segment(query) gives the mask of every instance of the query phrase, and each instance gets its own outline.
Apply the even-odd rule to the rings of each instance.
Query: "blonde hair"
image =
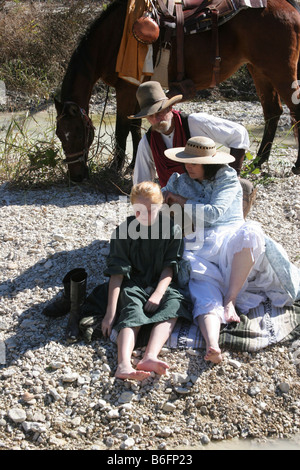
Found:
[[[137,184],[133,186],[130,194],[130,198],[131,204],[134,204],[139,197],[150,199],[152,204],[162,204],[163,202],[163,196],[160,188],[159,185],[150,181],[146,181]]]

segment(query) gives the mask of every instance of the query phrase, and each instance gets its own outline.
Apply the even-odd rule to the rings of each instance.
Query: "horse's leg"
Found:
[[[265,162],[268,161],[280,117],[283,111],[279,95],[265,75],[248,63],[247,67],[254,81],[255,87],[263,109],[265,124],[263,136],[257,155],[258,159],[258,168]]]
[[[114,166],[119,171],[123,169],[125,161],[126,151],[126,142],[130,131],[132,133],[133,143],[133,148],[137,147],[138,142],[140,139],[140,135],[138,131],[138,123],[128,119],[128,116],[135,113],[137,105],[136,92],[137,87],[125,81],[120,79],[117,84],[116,89],[117,112],[116,119],[116,126],[115,130],[116,136],[116,152],[114,160]]]
[[[116,119],[115,134],[116,145],[114,159],[112,164],[116,171],[121,171],[124,165],[126,152],[126,143],[129,132],[130,126],[127,117],[124,117],[121,113],[117,111]]]
[[[141,121],[143,120],[135,119],[131,121],[130,129],[132,137],[133,153],[133,157],[131,162],[128,168],[133,170],[134,168],[136,157],[138,145],[141,139]]]

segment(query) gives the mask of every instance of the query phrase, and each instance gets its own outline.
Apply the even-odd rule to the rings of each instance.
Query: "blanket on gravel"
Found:
[[[232,323],[223,326],[220,335],[220,346],[223,348],[240,351],[256,351],[268,347],[268,346],[300,336],[300,302],[295,302],[292,306],[288,307],[278,308],[273,306],[267,301],[256,308],[251,310],[247,315],[240,314],[241,323]],[[85,341],[89,342],[102,336],[101,329],[101,322],[105,312],[108,289],[108,282],[96,287],[87,299],[84,306],[83,317],[80,323],[80,327]],[[192,349],[205,348],[205,342],[198,327],[194,324],[184,320],[179,319],[170,337],[165,346],[170,348],[179,349]],[[148,341],[151,328],[148,326],[142,327],[138,337],[137,347],[142,347],[146,345]],[[117,333],[113,330],[110,338],[115,344],[117,337]]]
[[[296,303],[290,307],[279,308],[273,307],[269,301],[267,301],[256,308],[251,310],[247,315],[240,315],[241,323],[233,323],[225,325],[220,332],[220,347],[227,349],[239,351],[257,351],[277,343],[298,337],[300,334],[300,303]],[[193,348],[191,349],[205,348],[205,342],[198,327],[194,324],[178,321],[171,336],[165,346],[171,348]]]

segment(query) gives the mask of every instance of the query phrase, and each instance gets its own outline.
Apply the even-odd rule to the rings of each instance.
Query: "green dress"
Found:
[[[148,227],[140,225],[133,215],[128,217],[114,232],[111,238],[110,247],[105,275],[121,274],[124,276],[119,297],[116,322],[112,327],[118,332],[125,327],[150,326],[145,328],[146,336],[149,337],[149,329],[156,323],[179,317],[183,317],[191,321],[192,319],[188,303],[178,289],[176,282],[180,261],[183,251],[183,242],[181,228],[173,223],[172,219],[164,216],[160,213],[154,224]],[[172,281],[166,291],[157,310],[151,313],[144,311],[144,306],[157,285],[162,272],[165,267],[172,267],[174,275]],[[98,286],[87,301],[87,312],[101,304],[102,316],[105,314],[107,298],[108,285]]]

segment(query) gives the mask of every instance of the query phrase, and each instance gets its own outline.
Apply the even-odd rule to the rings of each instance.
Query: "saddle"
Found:
[[[221,59],[219,52],[219,43],[218,30],[219,26],[229,20],[234,16],[242,9],[251,7],[256,8],[264,8],[267,4],[267,0],[152,0],[151,16],[158,25],[160,32],[161,43],[165,50],[171,47],[171,39],[175,34],[177,47],[176,51],[177,57],[177,75],[176,82],[168,85],[170,89],[168,95],[170,97],[178,93],[183,94],[184,99],[191,99],[196,92],[193,82],[185,77],[184,60],[184,36],[187,34],[193,34],[208,30],[212,30],[212,48],[213,52],[212,61],[212,78],[210,87],[212,88],[220,83],[219,78]],[[164,67],[166,67],[166,61],[164,61]],[[155,65],[158,67],[159,63]]]

